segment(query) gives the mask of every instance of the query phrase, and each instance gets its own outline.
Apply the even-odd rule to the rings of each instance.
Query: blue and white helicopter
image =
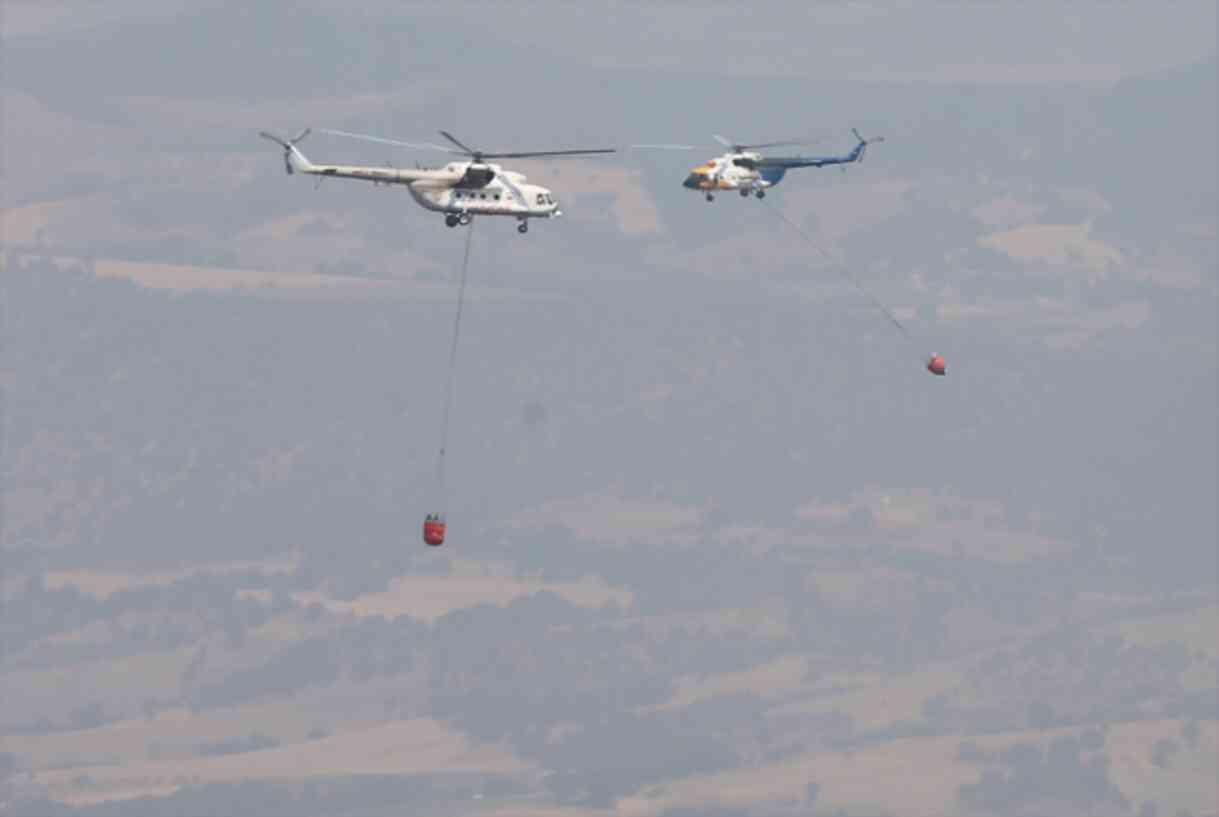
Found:
[[[817,156],[767,156],[759,151],[765,148],[806,144],[798,141],[787,141],[746,144],[737,143],[715,134],[715,140],[730,150],[694,168],[682,183],[685,188],[703,192],[707,201],[713,201],[716,191],[738,191],[743,198],[753,194],[759,199],[764,198],[768,189],[778,184],[789,169],[849,164],[862,161],[869,145],[884,141],[883,137],[864,139],[857,130],[851,129],[858,143],[852,149],[843,155]],[[697,146],[668,144],[659,145],[636,145],[635,148],[658,149],[695,150]]]

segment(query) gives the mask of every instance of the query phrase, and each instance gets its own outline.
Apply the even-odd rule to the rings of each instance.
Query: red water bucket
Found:
[[[443,544],[445,539],[446,523],[437,516],[430,516],[424,521],[423,528],[423,539],[426,544],[430,546],[439,546]]]

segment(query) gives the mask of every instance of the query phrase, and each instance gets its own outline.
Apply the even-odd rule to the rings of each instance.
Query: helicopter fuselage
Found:
[[[436,172],[438,177],[413,180],[407,183],[408,189],[417,203],[426,209],[447,214],[498,215],[531,218],[550,218],[559,214],[558,203],[549,189],[527,183],[524,174],[503,170],[499,165],[456,162]],[[504,176],[520,194],[503,182]],[[486,182],[479,185],[470,184],[470,180]]]
[[[762,191],[778,183],[783,175],[782,171],[770,174],[748,166],[762,157],[756,153],[746,153],[730,152],[710,160],[694,168],[683,183],[684,187],[706,193],[717,191],[741,191],[745,193]]]
[[[851,130],[858,142],[849,152],[841,155],[817,156],[766,156],[750,148],[772,146],[780,143],[750,146],[737,145],[733,150],[694,168],[683,182],[685,188],[702,192],[708,201],[713,201],[715,191],[735,190],[745,197],[751,193],[763,199],[767,189],[778,184],[789,169],[811,167],[817,168],[835,165],[845,166],[862,160],[867,146],[872,143],[883,141],[883,137],[866,141],[857,130]],[[720,136],[721,143],[728,144]]]
[[[550,189],[527,183],[524,175],[484,161],[454,161],[439,169],[314,164],[292,143],[267,135],[285,146],[285,160],[287,173],[317,176],[319,180],[330,177],[369,181],[377,185],[405,185],[416,202],[425,209],[445,214],[445,224],[450,227],[469,224],[474,215],[492,215],[516,217],[520,233],[527,232],[529,218],[554,218],[562,214]]]

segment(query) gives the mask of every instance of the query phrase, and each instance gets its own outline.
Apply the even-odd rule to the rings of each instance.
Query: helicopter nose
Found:
[[[691,172],[683,182],[683,187],[689,189],[698,189],[700,184],[700,178],[698,174]]]

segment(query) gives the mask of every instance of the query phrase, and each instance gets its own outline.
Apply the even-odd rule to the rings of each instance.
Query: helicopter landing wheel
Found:
[[[464,226],[469,225],[472,220],[472,215],[466,211],[459,216],[459,223]]]
[[[447,227],[453,228],[457,226],[460,222],[459,218],[455,215],[445,215],[445,223]]]
[[[518,232],[525,235],[528,231],[528,221],[522,220],[517,227]]]
[[[758,199],[764,199],[766,194],[764,190],[757,190],[755,194]]]
[[[707,202],[713,202],[714,198],[713,194],[709,193],[707,193],[705,197]]]
[[[741,197],[746,198],[749,196],[749,192],[751,192],[747,189],[741,189],[740,192]]]

